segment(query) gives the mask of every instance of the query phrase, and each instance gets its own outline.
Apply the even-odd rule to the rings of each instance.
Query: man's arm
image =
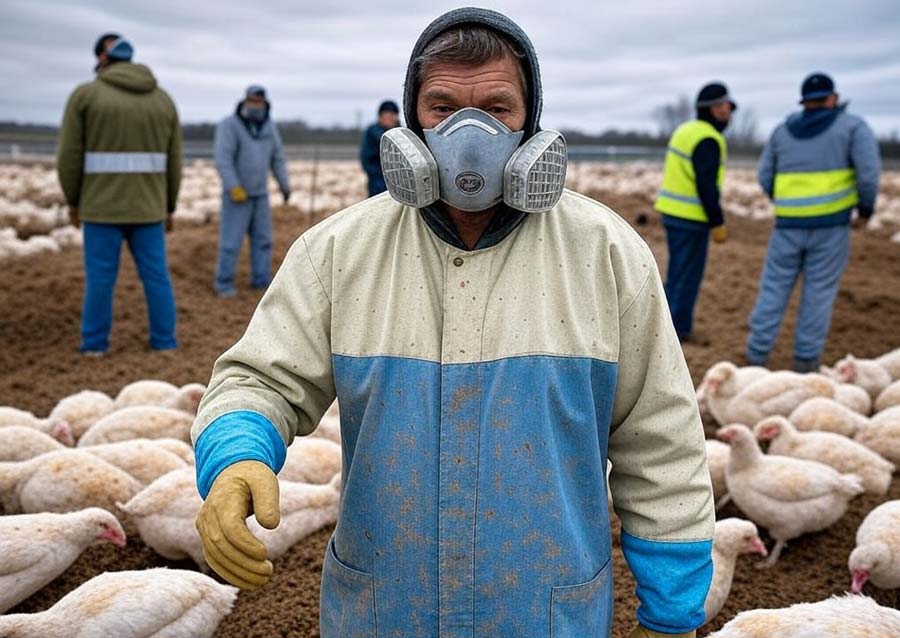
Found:
[[[83,177],[84,157],[85,150],[84,143],[84,116],[82,106],[82,89],[76,89],[69,98],[66,106],[59,136],[59,145],[57,151],[57,173],[67,204],[71,207],[77,207],[79,203],[81,186]]]
[[[774,140],[775,135],[774,133],[763,149],[760,159],[757,172],[758,181],[762,189],[770,199],[774,199],[774,186],[775,176],[777,169],[774,149],[775,145]]]
[[[719,146],[715,139],[707,138],[699,143],[695,149],[691,158],[695,174],[696,184],[699,198],[708,218],[710,227],[715,228],[724,224],[724,220],[720,200],[720,191],[717,183],[720,163],[721,154]]]
[[[860,217],[867,219],[873,214],[877,196],[881,169],[880,153],[877,141],[871,129],[864,121],[860,120],[859,124],[852,130],[850,149],[850,158],[856,173],[856,182],[859,199],[858,208]]]
[[[182,171],[182,131],[176,108],[172,103],[173,121],[171,135],[167,155],[167,213],[173,214],[177,206],[177,200],[180,187]]]
[[[369,126],[364,133],[361,145],[360,157],[363,168],[367,175],[381,175],[380,152],[380,137],[374,127]]]
[[[279,185],[280,190],[283,195],[289,194],[291,190],[290,183],[283,150],[283,145],[277,127],[273,120],[271,124],[273,132],[274,142],[273,154],[271,160],[271,169]]]
[[[714,529],[713,497],[705,454],[704,434],[690,377],[666,304],[664,292],[655,266],[651,266],[640,290],[625,306],[621,316],[617,390],[608,453],[613,468],[609,479],[614,505],[622,523],[621,545],[627,562],[637,582],[638,622],[655,631],[673,634],[689,632],[704,624],[704,603],[712,578],[711,546]],[[647,263],[654,264],[652,256],[646,248]]]
[[[213,154],[214,158],[214,163],[222,181],[223,190],[228,194],[236,187],[241,186],[235,166],[235,159],[237,151],[237,138],[230,120],[226,119],[218,124],[215,129]]]
[[[207,392],[202,401],[192,431],[196,455],[197,485],[204,499],[217,476],[230,465],[247,460],[261,461],[277,473],[284,461],[285,450],[295,435],[310,434],[335,397],[330,348],[330,300],[313,267],[305,240],[302,236],[293,246],[254,314],[243,337],[217,360]]]

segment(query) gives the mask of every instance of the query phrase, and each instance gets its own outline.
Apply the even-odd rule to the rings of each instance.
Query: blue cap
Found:
[[[120,37],[110,44],[106,51],[107,57],[112,60],[129,61],[133,58],[134,49],[130,42],[124,38]]]
[[[807,101],[823,99],[835,93],[835,86],[833,80],[825,73],[818,72],[810,75],[803,81],[801,88],[801,96],[800,104]]]
[[[255,97],[264,99],[267,99],[266,95],[266,91],[263,86],[254,84],[247,87],[245,94],[245,97]]]
[[[399,113],[399,107],[395,101],[391,100],[385,100],[379,105],[378,112],[379,115],[384,112]]]

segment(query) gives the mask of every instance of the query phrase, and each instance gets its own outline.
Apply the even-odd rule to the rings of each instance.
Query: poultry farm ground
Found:
[[[83,359],[76,352],[83,280],[80,250],[74,249],[58,254],[4,262],[0,290],[0,405],[13,405],[45,415],[59,398],[88,387],[113,394],[128,382],[142,378],[162,378],[177,384],[207,380],[214,358],[240,336],[260,296],[247,288],[246,252],[242,258],[242,289],[234,300],[220,300],[212,295],[211,285],[216,249],[216,226],[180,228],[170,239],[170,264],[178,300],[181,349],[176,353],[150,353],[145,344],[146,320],[141,288],[130,259],[125,256],[117,293],[111,355],[102,359]],[[846,516],[829,530],[791,542],[773,571],[756,571],[747,557],[740,558],[731,595],[719,617],[700,634],[719,627],[741,609],[784,606],[798,601],[814,601],[846,590],[850,582],[846,565],[857,527],[866,513],[883,499],[867,496],[854,499]],[[684,349],[696,384],[708,365],[725,358],[740,363],[747,316],[753,303],[770,223],[735,218],[731,224],[732,239],[725,246],[712,246],[705,284],[698,304],[697,342]],[[830,363],[850,351],[858,356],[874,356],[900,345],[900,246],[887,240],[888,233],[854,234],[852,261],[842,283],[825,358]],[[276,576],[262,591],[241,594],[234,610],[215,633],[218,638],[317,637],[319,576],[329,528],[308,538],[276,562]],[[123,551],[106,545],[90,548],[58,579],[11,612],[33,612],[47,608],[70,590],[103,571],[175,565],[156,556],[135,537]],[[625,637],[634,617],[633,582],[618,549],[615,555],[615,637]],[[283,256],[291,242],[311,221],[294,208],[276,209],[276,257]],[[639,213],[651,210],[649,197],[593,194],[633,223]],[[665,258],[663,230],[652,215],[649,224],[638,227],[662,263]],[[782,338],[770,364],[782,368],[791,362],[790,338]],[[883,604],[898,606],[894,593],[878,591],[867,584],[866,591]],[[900,481],[895,481],[886,499],[900,498]],[[782,337],[790,337],[794,322],[788,319]],[[730,505],[719,516],[740,515]]]

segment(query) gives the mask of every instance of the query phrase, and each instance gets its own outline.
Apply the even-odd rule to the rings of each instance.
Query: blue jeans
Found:
[[[86,285],[82,316],[82,351],[106,351],[109,347],[109,335],[111,327],[114,290],[118,273],[122,242],[127,242],[142,282],[148,310],[150,329],[150,347],[161,350],[177,348],[177,341],[175,336],[176,316],[175,300],[167,266],[164,226],[163,222],[148,224],[110,224],[85,222],[83,226],[84,240],[83,254],[86,277]]]
[[[750,363],[764,363],[776,342],[784,314],[797,279],[802,274],[803,284],[795,331],[794,355],[796,360],[812,361],[820,358],[829,331],[834,301],[838,291],[840,279],[849,260],[850,244],[850,226],[842,225],[822,228],[775,228],[770,240],[756,304],[750,316],[750,332],[747,344],[747,358]]]
[[[702,282],[707,257],[709,240],[709,229],[704,227],[688,228],[672,224],[666,224],[664,220],[669,256],[665,288],[668,303],[676,333],[682,338],[690,335],[692,331],[694,308]]]
[[[268,195],[250,197],[243,203],[234,203],[228,195],[224,193],[220,223],[218,255],[214,288],[218,293],[234,291],[235,269],[244,239],[249,233],[251,256],[251,286],[260,288],[267,286],[271,280],[272,244],[272,223]]]

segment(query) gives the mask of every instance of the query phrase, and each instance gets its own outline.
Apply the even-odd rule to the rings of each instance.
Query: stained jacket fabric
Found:
[[[336,395],[340,406],[344,461],[342,508],[325,560],[321,597],[322,638],[353,636],[531,637],[608,636],[613,606],[605,467],[611,459],[610,489],[623,525],[622,548],[638,583],[639,619],[648,627],[671,633],[689,631],[704,623],[703,605],[711,577],[712,495],[705,460],[704,438],[690,377],[670,319],[654,258],[645,244],[620,217],[597,202],[567,191],[552,212],[527,216],[507,237],[490,247],[467,252],[440,240],[417,210],[399,205],[385,193],[334,215],[307,231],[293,246],[239,342],[219,357],[193,429],[200,492],[204,497],[221,468],[250,457],[279,468],[292,437],[310,434]]]
[[[181,175],[182,136],[177,112],[171,98],[159,87],[151,71],[144,65],[120,61],[102,70],[94,81],[79,86],[68,99],[61,128],[57,156],[57,172],[67,203],[77,208],[82,221],[102,223],[154,223],[162,221],[175,210]]]
[[[860,118],[841,109],[813,109],[794,114],[775,129],[763,151],[758,168],[758,180],[764,191],[774,200],[780,198],[775,188],[777,177],[783,175],[837,171],[853,169],[859,212],[864,217],[871,216],[876,200],[881,167],[878,145],[871,128]],[[845,209],[820,215],[797,217],[776,216],[776,225],[781,228],[810,228],[849,224],[854,204]]]
[[[220,176],[224,193],[228,193],[236,186],[241,186],[251,198],[268,194],[268,174],[271,169],[282,193],[291,191],[282,142],[276,126],[269,116],[260,124],[252,126],[243,119],[238,112],[240,108],[240,103],[235,113],[221,121],[216,128],[214,138],[214,162]]]

